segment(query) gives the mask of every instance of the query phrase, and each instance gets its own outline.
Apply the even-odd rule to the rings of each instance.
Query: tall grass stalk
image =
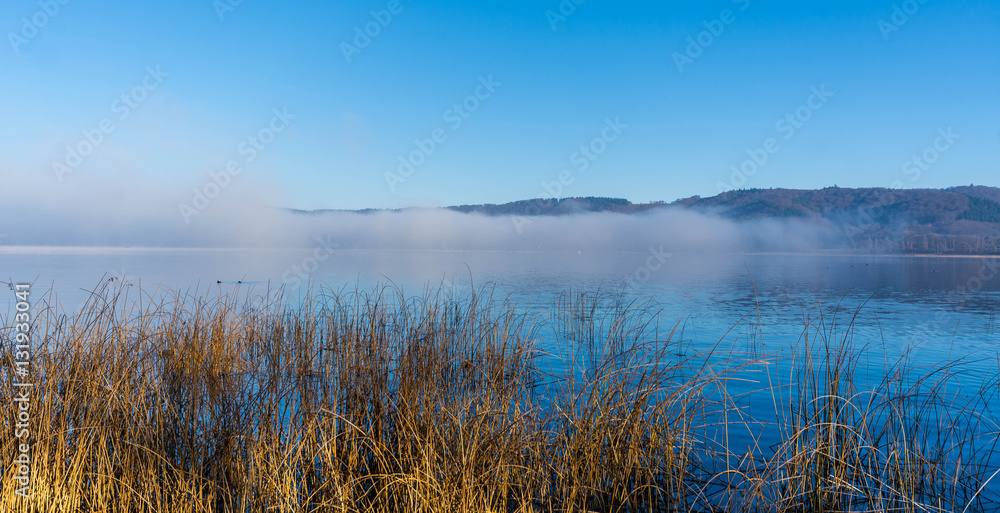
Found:
[[[556,302],[551,323],[509,300],[497,300],[484,291],[456,299],[432,291],[414,299],[389,288],[344,293],[318,289],[303,301],[291,302],[280,295],[200,297],[146,293],[105,283],[80,312],[68,318],[45,306],[34,316],[31,499],[17,497],[11,471],[0,477],[0,511],[69,512],[705,512],[996,511],[983,490],[996,462],[995,376],[981,379],[978,390],[969,390],[962,361],[919,369],[905,357],[885,365],[880,380],[859,380],[862,352],[854,347],[852,326],[841,332],[808,315],[799,345],[769,354],[758,340],[743,352],[721,344],[697,352],[680,340],[677,324],[661,331],[658,312],[607,294],[569,293]],[[12,407],[4,411],[0,458],[8,465],[17,454]],[[4,353],[0,404],[13,405],[12,356]],[[743,404],[749,401],[772,406],[753,417]],[[6,348],[13,329],[12,319],[0,319]]]

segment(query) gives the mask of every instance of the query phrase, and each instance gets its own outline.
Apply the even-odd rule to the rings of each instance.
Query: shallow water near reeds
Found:
[[[907,350],[915,366],[967,357],[970,367],[984,372],[995,367],[1000,340],[1000,259],[905,256],[788,255],[724,255],[633,253],[472,252],[339,250],[316,259],[314,250],[51,248],[7,248],[0,248],[0,280],[33,284],[33,298],[57,303],[64,313],[77,312],[98,284],[109,279],[146,290],[169,289],[210,298],[221,294],[266,295],[282,291],[291,298],[304,297],[309,286],[338,291],[390,286],[414,296],[439,288],[458,297],[472,290],[487,290],[494,298],[511,299],[543,325],[538,332],[545,352],[558,353],[566,349],[557,331],[543,326],[555,316],[559,298],[582,293],[631,303],[631,307],[657,313],[660,331],[679,330],[673,337],[696,349],[709,348],[722,341],[723,348],[781,350],[800,339],[807,324],[828,327],[832,336],[850,326],[855,347],[862,348],[867,368],[877,369]],[[11,310],[13,294],[5,294],[0,311]],[[578,322],[586,323],[587,312],[575,314]]]
[[[849,371],[860,389],[884,383],[903,357],[911,368],[935,368],[946,362],[961,362],[940,393],[977,402],[977,411],[1000,412],[998,397],[977,389],[998,374],[1000,360],[1000,259],[930,257],[818,255],[660,255],[652,253],[446,252],[337,251],[318,260],[312,250],[238,250],[44,249],[6,248],[0,254],[0,278],[17,283],[33,283],[32,300],[54,302],[69,315],[79,310],[102,280],[143,291],[178,290],[195,297],[284,295],[293,302],[306,296],[321,297],[328,291],[370,290],[385,285],[410,296],[439,291],[461,298],[474,291],[512,302],[533,321],[542,370],[551,375],[585,375],[588,362],[579,358],[581,345],[604,343],[613,327],[604,323],[616,310],[636,312],[628,318],[644,324],[647,337],[677,343],[677,360],[715,350],[711,358],[732,359],[744,367],[727,382],[727,393],[733,402],[724,415],[746,414],[738,430],[722,434],[733,447],[778,443],[781,435],[768,429],[775,416],[789,413],[779,404],[796,381],[793,371],[815,352],[803,350],[805,339],[814,350],[825,342],[850,345],[856,356]],[[11,312],[14,294],[5,294],[0,311]],[[986,492],[1000,498],[1000,479],[989,483]],[[1000,458],[987,458],[986,465],[996,467]],[[784,392],[753,394],[765,388]]]

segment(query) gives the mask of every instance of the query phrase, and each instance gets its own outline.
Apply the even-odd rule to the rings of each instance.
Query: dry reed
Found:
[[[996,511],[984,491],[996,463],[995,377],[981,378],[978,390],[958,389],[963,362],[918,369],[904,358],[886,366],[883,378],[867,384],[857,378],[861,352],[853,347],[850,326],[844,334],[808,318],[798,346],[768,355],[757,343],[741,352],[719,346],[697,352],[680,341],[676,326],[661,331],[656,312],[605,293],[568,293],[557,301],[549,324],[523,306],[479,292],[455,300],[436,291],[413,299],[392,288],[337,294],[322,289],[295,305],[278,295],[214,298],[153,294],[105,283],[80,313],[67,318],[44,306],[36,315],[33,371],[31,499],[18,498],[9,471],[0,481],[0,510],[53,513],[224,512],[687,512]],[[17,453],[11,408],[4,413],[0,458],[10,463]],[[4,366],[0,404],[12,404],[11,366]],[[743,402],[764,399],[770,413],[751,418]],[[539,342],[545,329],[553,329],[558,346]],[[13,328],[8,320],[0,319],[5,343]]]

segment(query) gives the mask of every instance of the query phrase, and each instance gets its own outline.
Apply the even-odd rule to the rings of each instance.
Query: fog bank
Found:
[[[0,228],[3,245],[39,246],[225,247],[272,248],[310,247],[322,244],[348,249],[524,251],[644,251],[652,247],[679,252],[806,251],[829,247],[839,231],[822,220],[798,219],[763,219],[751,221],[733,221],[713,215],[677,208],[665,208],[643,214],[586,213],[558,216],[519,217],[466,214],[443,209],[411,209],[361,214],[348,212],[298,213],[265,205],[249,196],[223,195],[195,215],[182,216],[175,198],[147,198],[140,204],[118,204],[98,209],[73,204],[42,207],[0,205],[0,213],[7,221]]]

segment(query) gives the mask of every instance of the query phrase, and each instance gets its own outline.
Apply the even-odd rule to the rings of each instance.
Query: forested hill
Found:
[[[981,186],[962,186],[945,189],[826,188],[819,190],[771,189],[748,189],[728,191],[715,196],[704,198],[696,196],[671,202],[635,203],[620,198],[588,197],[524,200],[501,204],[460,205],[447,208],[456,211],[496,216],[507,215],[560,215],[585,212],[610,212],[632,214],[670,206],[712,211],[727,218],[748,219],[763,217],[820,217],[839,216],[884,206],[892,220],[915,219],[924,224],[949,224],[962,220],[984,221],[991,223],[1000,223],[1000,188]]]
[[[580,197],[579,198],[523,200],[502,204],[465,205],[449,207],[449,209],[465,213],[475,213],[493,216],[514,215],[524,216],[541,215],[560,215],[590,212],[610,212],[628,214],[639,213],[653,209],[668,206],[666,202],[635,204],[625,199],[600,197]]]
[[[724,217],[740,220],[760,218],[814,218],[844,233],[844,238],[836,245],[864,251],[887,252],[953,254],[1000,254],[1000,188],[980,186],[963,186],[944,189],[899,189],[869,188],[857,189],[833,187],[817,190],[767,189],[733,190],[708,198],[694,197],[676,201],[671,205],[713,212]]]
[[[669,203],[664,202],[635,204],[623,199],[590,197],[555,200],[528,200],[496,205],[464,205],[450,208],[456,211],[489,215],[559,215],[584,212],[608,212],[634,214],[662,208],[679,207],[712,213],[735,220],[748,220],[762,218],[812,218],[834,234],[827,249],[850,249],[859,251],[952,254],[1000,254],[1000,188],[981,186],[962,186],[945,189],[825,188],[820,190],[756,189],[733,190],[709,198],[693,197]]]
[[[636,214],[669,208],[691,209],[735,220],[751,220],[769,218],[796,218],[815,221],[818,229],[825,229],[831,234],[829,248],[869,252],[956,254],[1000,254],[1000,188],[981,186],[961,186],[944,189],[826,188],[820,190],[764,189],[733,190],[705,198],[697,196],[672,202],[634,203],[624,199],[599,197],[524,200],[501,204],[461,205],[446,208],[454,211],[492,216],[531,216],[602,212]],[[374,210],[359,211],[368,214]]]
[[[858,189],[831,187],[817,190],[769,189],[752,189],[728,191],[709,198],[694,197],[676,201],[672,205],[701,209],[712,209],[728,218],[745,219],[760,217],[803,217],[816,216],[829,217],[884,206],[889,217],[895,220],[915,220],[922,224],[950,224],[965,219],[995,223],[1000,223],[1000,188],[980,186],[963,186],[944,189],[901,189],[867,188]]]

